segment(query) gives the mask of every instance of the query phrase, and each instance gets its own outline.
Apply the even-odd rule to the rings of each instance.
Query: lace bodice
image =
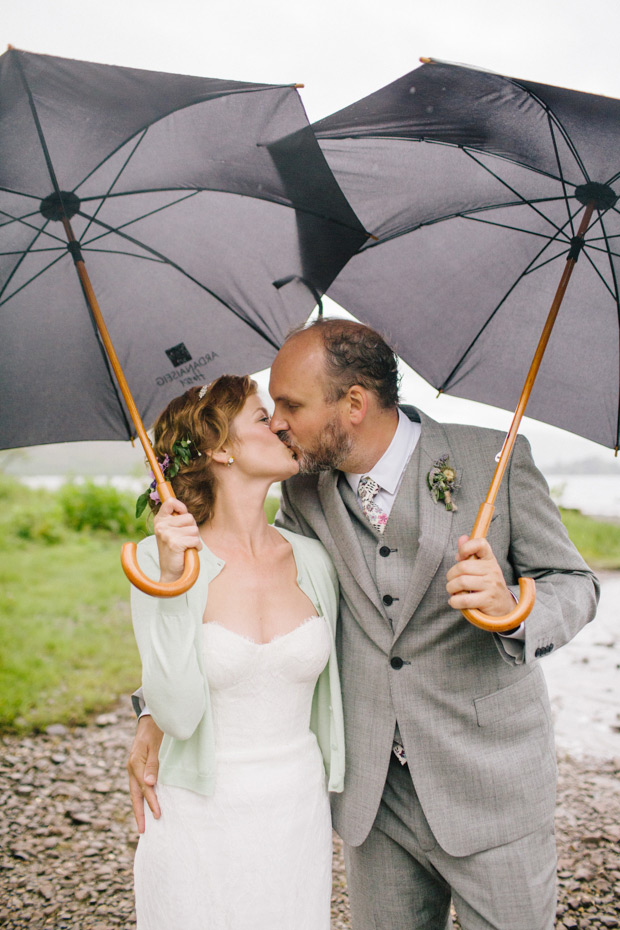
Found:
[[[326,619],[316,616],[308,619],[295,629],[264,644],[257,643],[230,630],[215,621],[203,625],[205,665],[210,689],[217,757],[249,758],[255,754],[278,753],[286,746],[288,750],[308,737],[312,699],[317,678],[327,663],[331,646],[331,635]]]

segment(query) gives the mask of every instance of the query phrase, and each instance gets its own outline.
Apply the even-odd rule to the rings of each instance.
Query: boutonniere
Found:
[[[452,499],[452,495],[460,486],[457,480],[457,475],[456,470],[449,464],[449,457],[446,453],[438,459],[433,465],[427,476],[427,482],[431,492],[432,497],[435,503],[443,500],[446,510],[454,512],[458,510],[457,506]]]

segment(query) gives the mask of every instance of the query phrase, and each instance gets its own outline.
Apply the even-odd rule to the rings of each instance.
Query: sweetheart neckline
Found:
[[[211,626],[216,626],[235,637],[256,646],[261,647],[268,646],[274,643],[285,639],[294,634],[314,620],[320,620],[325,619],[319,615],[314,615],[306,618],[294,628],[286,633],[281,634],[277,634],[268,641],[264,642],[259,642],[246,635],[237,632],[226,627],[217,621],[209,621],[202,624],[204,629]]]

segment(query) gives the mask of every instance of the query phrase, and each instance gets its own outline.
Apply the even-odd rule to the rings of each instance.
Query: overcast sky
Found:
[[[501,73],[620,98],[620,67],[618,49],[620,2],[616,0],[523,0],[512,4],[490,0],[305,0],[100,0],[3,0],[0,21],[0,50],[10,44],[29,51],[140,68],[269,83],[305,83],[301,93],[310,121],[323,117],[417,67],[421,55],[474,65]],[[433,391],[412,375],[405,377],[405,397],[442,421],[454,419],[505,428],[510,418],[505,414],[445,396],[435,401]],[[612,458],[612,453],[563,432],[528,421],[525,430],[541,463],[594,455]]]

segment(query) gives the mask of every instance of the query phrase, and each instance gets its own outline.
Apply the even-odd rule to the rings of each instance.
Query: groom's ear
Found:
[[[349,419],[352,425],[360,425],[366,416],[368,409],[368,393],[366,389],[359,385],[352,385],[347,392],[347,400],[349,408]]]

